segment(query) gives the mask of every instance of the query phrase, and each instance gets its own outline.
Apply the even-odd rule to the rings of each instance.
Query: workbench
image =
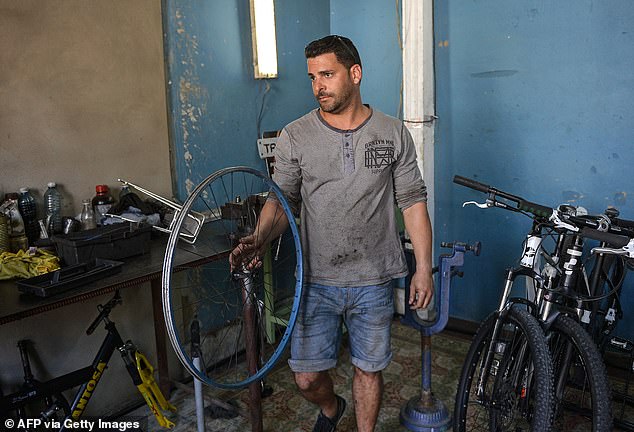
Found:
[[[119,290],[138,286],[150,282],[151,290],[159,385],[165,396],[169,396],[170,384],[167,356],[167,339],[161,297],[161,279],[163,262],[168,235],[157,233],[152,239],[148,253],[120,260],[124,262],[120,272],[80,287],[45,298],[20,293],[14,281],[0,281],[0,325],[9,323],[69,305],[81,302]],[[214,260],[227,259],[229,251],[214,247],[214,242],[209,240],[214,236],[208,234],[213,230],[207,225],[203,227],[196,245],[190,245],[180,241],[175,256],[175,269],[192,268]]]

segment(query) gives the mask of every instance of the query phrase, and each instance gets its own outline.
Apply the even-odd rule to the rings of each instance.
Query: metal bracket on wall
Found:
[[[438,118],[437,116],[433,115],[424,115],[422,120],[410,120],[406,119],[402,122],[413,124],[419,124],[430,125],[434,123]]]

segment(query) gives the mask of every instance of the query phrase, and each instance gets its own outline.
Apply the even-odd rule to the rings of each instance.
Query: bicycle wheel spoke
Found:
[[[274,183],[262,174],[252,169],[239,167],[218,171],[197,186],[183,205],[183,209],[174,223],[173,231],[169,238],[163,270],[163,301],[168,334],[178,357],[189,372],[208,384],[223,388],[235,388],[242,387],[262,378],[278,361],[289,339],[299,306],[303,273],[299,236],[294,218],[284,197]],[[230,252],[237,246],[240,238],[252,234],[270,244],[265,255],[256,257],[263,262],[262,267],[250,271],[246,268],[230,270],[229,262]],[[204,213],[210,221],[206,223],[194,245],[185,244],[177,239],[187,213],[190,209]],[[278,203],[271,206],[274,224],[284,223],[290,227],[280,238],[276,233],[274,240],[271,230],[263,231],[258,224],[259,212],[268,200],[274,200]],[[200,335],[201,368],[193,366],[189,329],[193,320],[199,321]],[[179,264],[185,256],[196,256],[197,267]],[[249,263],[257,254],[257,250],[247,250],[240,262]],[[260,364],[248,366],[247,358],[258,359]],[[250,355],[251,350],[260,351]]]

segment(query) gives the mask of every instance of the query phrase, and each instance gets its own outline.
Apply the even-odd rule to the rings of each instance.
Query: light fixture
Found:
[[[276,35],[274,9],[274,0],[250,0],[251,29],[253,54],[254,73],[255,79],[277,78],[277,60]]]

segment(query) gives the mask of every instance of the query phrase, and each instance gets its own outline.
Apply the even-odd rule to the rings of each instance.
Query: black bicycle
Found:
[[[0,397],[0,419],[24,420],[21,424],[30,425],[45,424],[55,426],[47,429],[65,430],[72,422],[80,419],[93,395],[108,364],[115,351],[119,352],[133,383],[140,392],[161,426],[170,428],[175,425],[162,414],[163,409],[173,411],[177,409],[165,399],[153,377],[154,369],[147,359],[134,345],[131,341],[124,342],[114,323],[109,316],[114,307],[122,302],[119,291],[104,305],[99,305],[99,314],[86,331],[88,335],[92,334],[101,322],[105,323],[106,335],[91,365],[79,369],[47,381],[37,381],[31,370],[29,356],[28,341],[22,340],[18,342],[24,375],[24,383],[18,391]],[[79,386],[72,403],[68,402],[63,393]]]
[[[488,194],[486,202],[481,204],[469,202],[481,208],[495,207],[525,214],[533,219],[533,224],[524,244],[523,251],[518,267],[507,270],[504,292],[510,292],[517,279],[521,277],[526,281],[526,298],[509,299],[510,303],[527,305],[527,309],[538,319],[545,332],[553,363],[555,400],[556,407],[553,430],[569,430],[573,425],[583,424],[584,430],[607,431],[612,429],[611,401],[607,373],[601,355],[590,334],[584,330],[582,323],[590,322],[587,309],[582,306],[598,300],[603,296],[596,296],[596,288],[586,282],[585,263],[582,258],[585,239],[599,240],[606,251],[606,245],[625,246],[634,233],[615,225],[607,224],[602,217],[583,214],[573,207],[565,205],[555,209],[529,202],[522,198],[472,180],[457,176],[453,179],[457,183]],[[552,240],[552,251],[548,252],[546,244],[548,239]],[[606,280],[597,276],[596,281]]]
[[[597,246],[592,248],[583,266],[591,270],[587,276],[580,280],[578,291],[585,293],[578,301],[578,309],[582,311],[582,324],[591,335],[607,363],[619,376],[612,381],[614,425],[628,431],[634,431],[634,396],[630,393],[634,386],[634,342],[630,339],[613,335],[618,324],[625,314],[621,300],[621,295],[628,270],[634,269],[634,241],[629,241],[627,245],[615,247],[607,242],[602,242]],[[618,210],[610,208],[596,218],[602,225],[628,233],[634,232],[634,222],[620,218]]]

